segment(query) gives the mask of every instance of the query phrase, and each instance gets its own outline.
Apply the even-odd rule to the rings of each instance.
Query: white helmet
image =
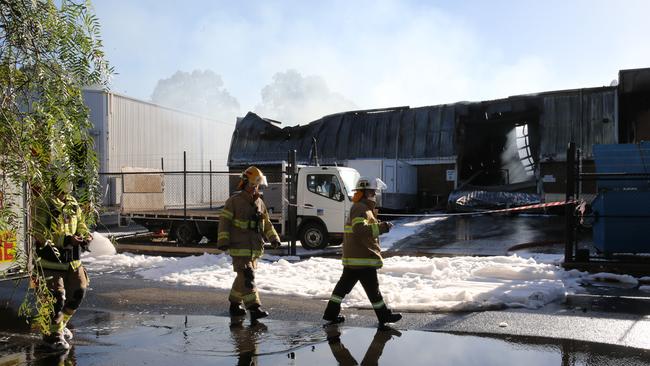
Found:
[[[355,191],[360,190],[384,190],[388,188],[387,185],[380,179],[378,178],[360,177],[355,186]]]

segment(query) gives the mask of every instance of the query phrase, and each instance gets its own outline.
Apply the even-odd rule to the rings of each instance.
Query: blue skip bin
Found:
[[[604,254],[625,253],[650,253],[650,179],[632,179],[604,177],[597,180],[598,194],[592,204],[595,217],[593,229],[595,247]],[[597,173],[638,174],[645,174],[650,173],[650,141],[637,144],[596,145],[593,150]]]
[[[595,247],[604,254],[625,253],[650,253],[650,191],[601,191],[592,203],[595,219],[593,227],[593,234]]]

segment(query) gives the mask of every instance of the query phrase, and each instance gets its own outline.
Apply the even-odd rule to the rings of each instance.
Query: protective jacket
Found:
[[[234,194],[226,201],[225,206],[219,217],[218,242],[217,247],[227,248],[230,255],[234,257],[246,257],[257,258],[263,256],[264,236],[268,241],[279,240],[279,237],[270,220],[268,212],[264,203],[260,198],[256,198],[248,192],[243,190]]]
[[[69,194],[61,199],[55,197],[48,202],[44,197],[38,197],[35,203],[33,215],[33,235],[36,242],[40,265],[45,269],[60,270],[75,270],[82,265],[79,259],[82,242],[78,242],[74,237],[85,239],[90,235],[83,212],[74,197]]]
[[[358,202],[354,203],[350,210],[350,214],[345,226],[342,260],[344,267],[355,268],[373,267],[378,268],[382,267],[383,263],[381,255],[381,251],[378,238],[380,234],[388,232],[389,228],[386,223],[378,221],[375,209],[375,202],[369,200],[364,198]]]

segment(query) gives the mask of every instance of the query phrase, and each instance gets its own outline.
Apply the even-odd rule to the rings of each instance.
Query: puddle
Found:
[[[301,365],[371,364],[389,365],[406,364],[411,365],[452,364],[456,366],[473,365],[630,365],[650,365],[650,351],[602,344],[504,336],[495,337],[415,331],[378,330],[370,328],[330,327],[323,329],[320,324],[271,320],[254,325],[247,323],[231,327],[229,318],[209,316],[154,316],[83,311],[74,319],[75,331],[74,347],[66,354],[50,353],[41,344],[35,334],[0,331],[0,365],[45,365],[49,364],[84,365],[148,364],[165,365],[230,365],[234,364]]]
[[[422,253],[440,253],[458,255],[505,255],[511,247],[522,244],[539,243],[545,248],[549,243],[564,243],[564,234],[565,222],[563,217],[556,216],[536,215],[503,216],[491,215],[478,215],[476,216],[452,216],[445,220],[438,221],[414,235],[396,242],[390,250],[395,251],[412,251]],[[563,253],[563,248],[559,247],[559,253]],[[588,240],[589,234],[581,240]],[[555,254],[554,250],[548,251]]]

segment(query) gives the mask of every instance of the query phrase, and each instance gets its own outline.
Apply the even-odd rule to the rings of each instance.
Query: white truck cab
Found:
[[[354,186],[359,178],[359,174],[355,169],[343,167],[323,166],[310,166],[306,167],[299,167],[298,175],[297,194],[298,236],[303,247],[307,249],[321,249],[330,244],[338,244],[342,242],[345,223],[351,207]]]

